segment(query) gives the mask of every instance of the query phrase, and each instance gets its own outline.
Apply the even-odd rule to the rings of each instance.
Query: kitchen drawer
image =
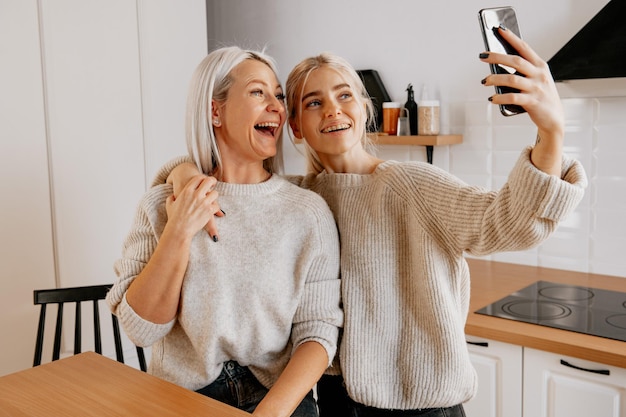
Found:
[[[523,397],[524,417],[626,417],[626,369],[565,356],[534,349],[524,348],[524,382]]]

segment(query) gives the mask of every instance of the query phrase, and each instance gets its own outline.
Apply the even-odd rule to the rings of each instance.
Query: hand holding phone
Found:
[[[521,38],[515,10],[511,7],[499,7],[495,8],[488,8],[480,10],[478,15],[486,51],[512,55],[519,55],[517,51],[504,39],[500,36],[498,28],[502,26],[514,33]],[[503,115],[508,116],[522,113],[526,111],[523,107],[516,105],[505,104],[507,105],[500,105],[500,110]],[[490,69],[492,74],[513,74],[524,76],[516,72],[513,68],[498,64],[490,64]],[[504,86],[495,86],[496,94],[519,93],[519,90]]]

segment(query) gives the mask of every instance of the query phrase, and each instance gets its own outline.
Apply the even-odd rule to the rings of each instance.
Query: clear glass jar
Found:
[[[427,100],[423,101],[420,101],[418,105],[418,135],[438,135],[440,132],[440,105],[438,100]]]

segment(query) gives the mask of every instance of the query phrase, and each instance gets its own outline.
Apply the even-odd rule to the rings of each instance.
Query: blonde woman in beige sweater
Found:
[[[372,120],[371,102],[358,75],[345,60],[330,54],[324,54],[304,60],[293,69],[286,83],[288,115],[293,134],[304,141],[309,164],[309,174],[303,177],[292,177],[292,181],[323,196],[333,212],[340,232],[342,292],[345,320],[339,355],[341,375],[325,375],[318,384],[320,415],[387,416],[464,416],[462,405],[476,393],[477,379],[466,348],[464,329],[470,299],[470,276],[464,253],[480,256],[500,251],[523,250],[537,245],[548,237],[582,199],[586,185],[585,173],[578,162],[563,156],[564,120],[560,100],[547,66],[528,45],[507,30],[501,33],[520,53],[520,58],[493,53],[479,55],[483,62],[504,64],[515,68],[526,77],[487,76],[482,82],[485,86],[504,85],[521,89],[519,94],[495,95],[489,98],[495,104],[508,103],[522,105],[538,128],[536,144],[523,150],[505,185],[497,192],[470,186],[446,172],[428,163],[383,161],[367,151],[366,127]],[[171,176],[182,184],[194,173],[192,165],[181,165]],[[162,180],[176,161],[161,172]]]

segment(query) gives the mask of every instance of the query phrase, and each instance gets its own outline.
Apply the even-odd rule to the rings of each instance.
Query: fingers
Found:
[[[217,224],[215,217],[225,217],[225,212],[218,206],[220,205],[216,202],[211,205],[211,210],[214,211],[214,216],[210,218],[206,225],[205,224],[204,229],[215,242],[219,242],[219,235],[218,231]]]
[[[200,174],[192,177],[183,188],[181,192],[185,192],[194,193],[198,195],[205,195],[214,189],[217,182],[216,178]]]
[[[494,65],[509,67],[513,73],[506,73],[490,74],[481,81],[482,85],[503,87],[504,93],[492,95],[489,99],[495,104],[504,105],[517,105],[523,107],[542,133],[547,135],[551,132],[562,136],[564,121],[562,106],[558,92],[547,63],[539,57],[531,47],[509,30],[500,28],[498,33],[518,51],[519,55],[509,55],[492,52],[484,52],[479,55],[481,61]],[[519,92],[513,92],[509,89],[517,90]]]
[[[203,211],[211,215],[207,222],[203,228],[209,235],[213,241],[218,242],[219,236],[217,225],[214,217],[222,217],[226,214],[221,209],[217,200],[219,194],[214,188],[218,180],[213,177],[202,175],[196,175],[187,182],[178,198],[182,195],[188,195],[192,198],[200,202]]]
[[[501,26],[498,30],[503,39],[509,43],[520,55],[504,54],[493,52],[485,52],[480,54],[480,59],[487,63],[500,65],[514,69],[518,74],[516,75],[531,76],[538,71],[542,71],[547,69],[547,65],[526,42],[521,39],[514,33]],[[512,73],[515,71],[509,71]]]
[[[220,207],[217,203],[218,193],[214,188],[216,184],[215,178],[202,175],[198,175],[190,179],[180,193],[169,197],[166,202],[166,209],[168,217],[168,224],[170,228],[174,228],[179,233],[186,235],[191,235],[196,233],[204,227],[214,216],[215,212],[220,211]],[[217,236],[216,227],[213,227],[211,237]]]
[[[217,225],[215,219],[215,217],[212,217],[207,223],[204,227],[204,229],[209,235],[213,240],[214,242],[218,242],[219,240],[219,235]]]
[[[515,34],[511,31],[503,27],[498,28],[499,33],[506,41],[510,43],[513,48],[519,53],[519,55],[531,63],[535,65],[539,64],[543,61],[529,45]]]

